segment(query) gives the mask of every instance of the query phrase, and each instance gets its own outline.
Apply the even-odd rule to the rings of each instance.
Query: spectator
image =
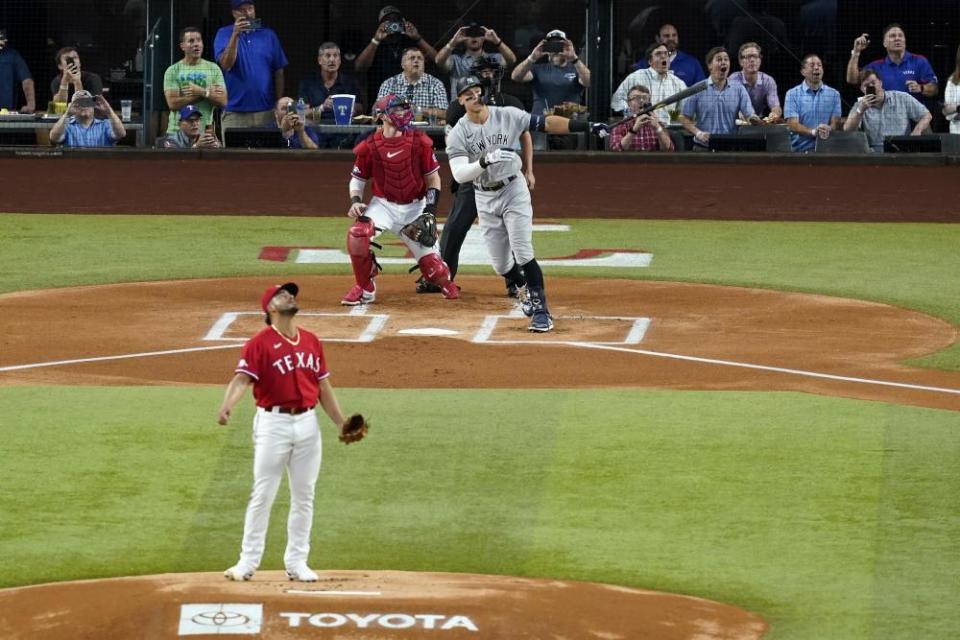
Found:
[[[926,57],[910,53],[906,49],[906,38],[902,27],[894,22],[883,29],[883,45],[887,53],[885,57],[869,63],[864,68],[876,71],[883,85],[889,91],[906,92],[919,99],[923,97],[930,98],[937,96],[939,91],[937,77]],[[855,39],[846,71],[846,81],[852,85],[860,85],[859,55],[869,45],[868,34],[865,33]]]
[[[385,6],[378,14],[378,26],[370,42],[355,60],[354,68],[358,73],[370,69],[367,75],[368,89],[379,88],[385,80],[394,74],[397,67],[401,65],[403,56],[406,50],[412,47],[417,48],[425,59],[432,62],[436,60],[437,52],[421,35],[414,24],[404,18],[401,11],[396,6]]]
[[[363,113],[363,108],[359,88],[355,79],[340,70],[342,62],[340,48],[335,42],[325,42],[320,45],[317,59],[319,70],[315,76],[303,79],[299,85],[298,96],[314,109],[315,120],[332,124],[335,121],[331,96],[341,94],[355,95],[355,100],[353,110],[354,114]]]
[[[748,93],[742,84],[731,84],[728,79],[730,65],[729,55],[724,47],[715,47],[707,53],[706,60],[710,74],[707,89],[687,99],[684,103],[680,120],[686,130],[694,135],[694,150],[702,150],[708,147],[711,134],[729,134],[735,132],[738,113],[748,117],[753,124],[761,122],[760,118],[754,114]]]
[[[669,70],[669,52],[665,44],[656,43],[647,48],[647,57],[650,62],[649,67],[635,71],[626,77],[611,98],[611,109],[618,112],[622,112],[628,109],[627,99],[629,91],[638,84],[648,88],[647,93],[651,93],[650,98],[656,103],[687,88],[686,84]],[[682,102],[659,109],[653,114],[664,125],[669,124],[672,119],[672,114],[678,114],[682,108]]]
[[[256,17],[255,3],[251,0],[231,0],[234,25],[220,28],[215,36],[215,57],[224,72],[229,99],[222,121],[222,127],[224,131],[229,127],[268,127],[273,119],[273,103],[284,94],[284,68],[287,64],[287,59],[275,32],[263,25]]]
[[[94,97],[87,90],[79,90],[74,93],[73,98],[67,110],[54,125],[50,132],[50,139],[52,143],[70,147],[107,147],[112,146],[127,134],[122,121],[102,95]],[[96,119],[94,112],[95,108],[108,115],[107,119]]]
[[[927,108],[909,94],[901,91],[886,91],[883,86],[883,82],[875,68],[866,68],[860,73],[860,90],[864,94],[851,109],[844,124],[844,131],[850,131],[861,128],[865,131],[869,146],[874,152],[882,152],[885,136],[921,135],[928,127],[933,117]],[[915,123],[911,130],[911,122]]]
[[[402,72],[384,81],[379,88],[377,99],[393,94],[402,97],[425,116],[440,118],[444,116],[448,102],[447,91],[442,81],[435,77],[424,72],[424,56],[418,48],[412,47],[404,51],[401,61]]]
[[[610,151],[672,151],[674,146],[669,134],[656,115],[647,113],[637,116],[632,120],[621,123],[610,130],[609,147]],[[645,106],[651,103],[651,90],[644,85],[634,85],[629,89],[627,99],[627,106],[623,113],[627,116],[637,113]]]
[[[179,148],[220,148],[221,144],[213,132],[213,124],[204,125],[203,120],[204,114],[196,104],[188,104],[180,109],[177,114],[178,118],[177,132],[157,139],[155,146],[162,149]]]
[[[678,49],[679,41],[677,28],[670,24],[664,24],[660,28],[656,39],[656,43],[665,45],[670,53],[669,67],[672,72],[688,86],[692,85],[706,78],[703,69],[696,58]],[[649,67],[649,60],[640,60],[634,67],[635,70]]]
[[[459,28],[449,42],[437,52],[436,63],[440,69],[449,73],[451,95],[455,94],[457,80],[471,74],[475,62],[485,57],[490,58],[495,58],[500,65],[504,67],[512,65],[516,62],[516,56],[503,39],[499,37],[495,31],[486,27],[472,23]],[[484,50],[485,43],[489,43],[497,49],[496,53],[485,55]],[[454,53],[455,49],[463,43],[465,47],[464,53]]]
[[[17,84],[21,86],[25,99],[25,105],[19,109],[21,113],[34,113],[36,109],[35,88],[31,74],[24,60],[16,50],[8,47],[7,31],[0,29],[0,109],[15,110],[17,101]]]
[[[363,113],[363,106],[359,87],[355,79],[340,70],[342,62],[341,51],[335,42],[325,42],[320,45],[318,56],[319,71],[316,76],[303,79],[300,84],[298,96],[313,109],[306,118],[320,124],[335,124],[332,95],[345,94],[354,96],[353,114]],[[337,148],[352,147],[356,136],[345,134],[322,134],[314,130],[309,130],[317,135],[317,143],[320,148]]]
[[[85,89],[95,96],[103,94],[103,82],[99,75],[82,70],[78,50],[73,47],[63,47],[55,55],[57,67],[60,72],[51,82],[52,101],[65,103],[70,102],[75,91]]]
[[[293,99],[289,97],[282,97],[277,101],[274,111],[275,125],[280,128],[287,148],[296,149],[318,149],[321,143],[320,135],[314,129],[307,127],[306,123],[302,121],[296,111]]]
[[[778,95],[776,82],[772,76],[760,71],[762,56],[760,45],[754,42],[748,42],[740,46],[738,53],[739,63],[742,70],[730,75],[730,82],[741,84],[746,88],[756,115],[763,117],[764,122],[770,124],[782,121],[783,111]]]
[[[785,101],[787,125],[791,132],[791,145],[793,150],[803,152],[815,150],[816,138],[826,139],[839,127],[841,115],[841,103],[839,91],[823,84],[824,69],[820,57],[809,53],[803,60],[801,71],[804,81],[799,85],[788,90]]]
[[[170,112],[168,120],[167,135],[174,136],[181,131],[178,125],[179,116],[182,109],[189,105],[195,105],[201,116],[200,128],[204,129],[213,123],[214,109],[226,107],[228,100],[224,76],[219,66],[202,58],[204,45],[200,29],[195,27],[186,27],[180,31],[180,48],[184,55],[183,59],[168,67],[164,75],[164,93]]]
[[[960,47],[958,47],[956,58],[955,68],[949,79],[945,88],[943,114],[950,123],[950,134],[960,134],[960,112],[957,111],[960,106]]]
[[[552,30],[536,46],[529,57],[520,62],[511,74],[512,80],[519,83],[533,82],[533,107],[531,113],[538,115],[546,113],[550,108],[565,102],[582,103],[583,89],[589,87],[591,75],[586,65],[578,56],[573,44],[562,30]],[[550,55],[547,63],[539,63],[540,58],[545,54]]]

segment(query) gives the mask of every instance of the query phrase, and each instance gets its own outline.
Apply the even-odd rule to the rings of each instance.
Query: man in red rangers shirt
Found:
[[[354,148],[356,159],[349,186],[351,201],[348,216],[356,220],[347,233],[347,245],[357,282],[341,300],[344,305],[368,304],[375,300],[376,287],[373,280],[380,270],[371,247],[372,241],[382,230],[388,229],[398,235],[413,255],[425,280],[438,286],[447,299],[459,298],[459,290],[451,280],[448,265],[442,260],[436,238],[436,212],[440,191],[439,164],[433,151],[431,139],[411,125],[413,115],[411,104],[406,100],[393,94],[388,94],[376,102],[374,110],[383,127]],[[420,234],[418,242],[400,231],[417,220],[433,232]],[[368,206],[362,202],[366,184],[372,177],[373,195]]]
[[[298,287],[294,282],[268,287],[261,300],[267,326],[245,344],[235,375],[227,387],[218,417],[219,424],[226,426],[233,408],[252,383],[257,408],[253,423],[254,443],[254,483],[246,512],[241,554],[238,563],[224,572],[225,577],[235,581],[250,580],[259,565],[263,555],[270,513],[284,470],[288,473],[291,497],[288,521],[288,539],[284,560],[289,579],[310,582],[319,578],[307,565],[313,516],[314,492],[321,463],[321,441],[315,407],[318,402],[335,425],[343,425],[345,421],[330,380],[321,342],[316,335],[296,325]]]

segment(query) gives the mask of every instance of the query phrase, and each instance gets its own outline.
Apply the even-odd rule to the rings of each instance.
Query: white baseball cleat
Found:
[[[248,581],[253,577],[255,570],[237,563],[237,565],[231,567],[224,572],[224,577],[233,581]]]
[[[313,582],[318,581],[318,575],[305,564],[302,564],[295,567],[287,569],[287,575],[290,581]]]

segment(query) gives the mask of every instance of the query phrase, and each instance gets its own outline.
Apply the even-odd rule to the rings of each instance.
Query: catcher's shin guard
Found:
[[[347,235],[347,247],[356,281],[363,289],[369,289],[370,281],[379,274],[379,265],[376,260],[375,255],[371,249],[371,245],[381,247],[370,239],[378,233],[372,219],[360,215],[349,229]]]
[[[438,253],[431,253],[422,257],[418,262],[419,269],[423,275],[424,279],[433,284],[440,287],[441,291],[445,298],[450,299],[455,299],[459,298],[459,290],[455,283],[450,279],[450,274],[449,269]]]

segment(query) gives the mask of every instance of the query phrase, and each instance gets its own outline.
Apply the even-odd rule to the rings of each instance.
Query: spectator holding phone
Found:
[[[307,126],[297,113],[295,103],[291,97],[281,97],[275,105],[274,116],[276,126],[280,128],[287,148],[294,149],[315,149],[319,148],[321,141],[319,134],[313,129]]]
[[[863,95],[852,108],[844,124],[844,131],[851,131],[860,128],[865,132],[871,151],[882,152],[885,136],[921,135],[929,126],[933,116],[926,107],[908,93],[897,91],[886,91],[877,70],[866,68],[860,74],[860,89]]]
[[[174,134],[165,136],[157,140],[155,146],[162,149],[179,148],[211,149],[220,148],[221,144],[214,134],[212,124],[203,125],[203,113],[195,104],[188,104],[178,111],[178,131]]]
[[[15,110],[17,101],[17,85],[20,84],[25,98],[25,105],[19,110],[23,113],[34,113],[36,109],[35,86],[29,69],[26,63],[17,51],[8,47],[7,31],[0,26],[0,109]]]
[[[642,85],[635,85],[629,89],[627,100],[627,106],[624,111],[625,115],[638,114],[634,119],[622,123],[610,129],[609,150],[614,151],[672,151],[674,146],[669,134],[664,126],[653,113],[639,114],[642,109],[650,103],[651,95],[650,89]]]
[[[117,141],[125,137],[126,131],[122,121],[102,95],[94,97],[86,90],[77,90],[67,110],[54,125],[50,132],[50,141],[54,144],[61,144],[66,147],[84,148],[89,147],[109,147],[115,145]],[[95,108],[109,115],[106,119],[95,119]]]
[[[76,91],[85,89],[93,95],[101,95],[103,91],[103,82],[99,75],[91,72],[83,71],[78,51],[73,47],[60,48],[55,57],[56,62],[59,73],[52,81],[50,87],[53,102],[69,103]]]
[[[168,67],[164,74],[164,94],[170,111],[167,130],[167,135],[176,135],[179,131],[179,115],[182,109],[189,105],[196,106],[201,116],[201,127],[205,128],[213,123],[214,109],[227,107],[228,96],[222,71],[215,63],[203,59],[204,44],[200,29],[189,25],[180,31],[180,48],[184,55],[183,59]]]
[[[404,54],[411,47],[418,49],[426,61],[434,62],[438,53],[421,35],[415,25],[409,20],[405,18],[398,7],[389,5],[382,8],[378,15],[378,25],[370,41],[354,62],[354,68],[358,73],[369,70],[367,74],[368,90],[370,94],[377,90],[385,80],[392,76],[401,65]]]
[[[538,115],[545,113],[551,108],[564,102],[582,103],[583,90],[590,86],[591,74],[585,63],[580,59],[572,43],[563,31],[556,29],[547,33],[544,40],[540,41],[528,57],[518,64],[511,74],[512,81],[523,83],[532,82],[533,94],[533,106],[531,112]],[[539,62],[544,55],[549,56],[546,63]]]
[[[471,75],[474,64],[482,58],[496,58],[497,62],[504,68],[516,63],[516,56],[506,43],[494,30],[474,23],[470,23],[459,28],[449,42],[437,52],[436,63],[439,68],[449,73],[450,77],[450,93],[455,97],[457,80],[466,76]],[[487,43],[497,49],[496,53],[485,54],[484,47]],[[466,48],[463,53],[455,53],[456,49],[462,45]]]
[[[222,121],[222,130],[232,127],[267,127],[273,121],[273,103],[284,95],[284,68],[288,62],[276,33],[263,25],[256,15],[255,3],[251,0],[230,0],[235,24],[219,28],[215,38],[215,56],[224,73],[228,96],[228,102]]]

